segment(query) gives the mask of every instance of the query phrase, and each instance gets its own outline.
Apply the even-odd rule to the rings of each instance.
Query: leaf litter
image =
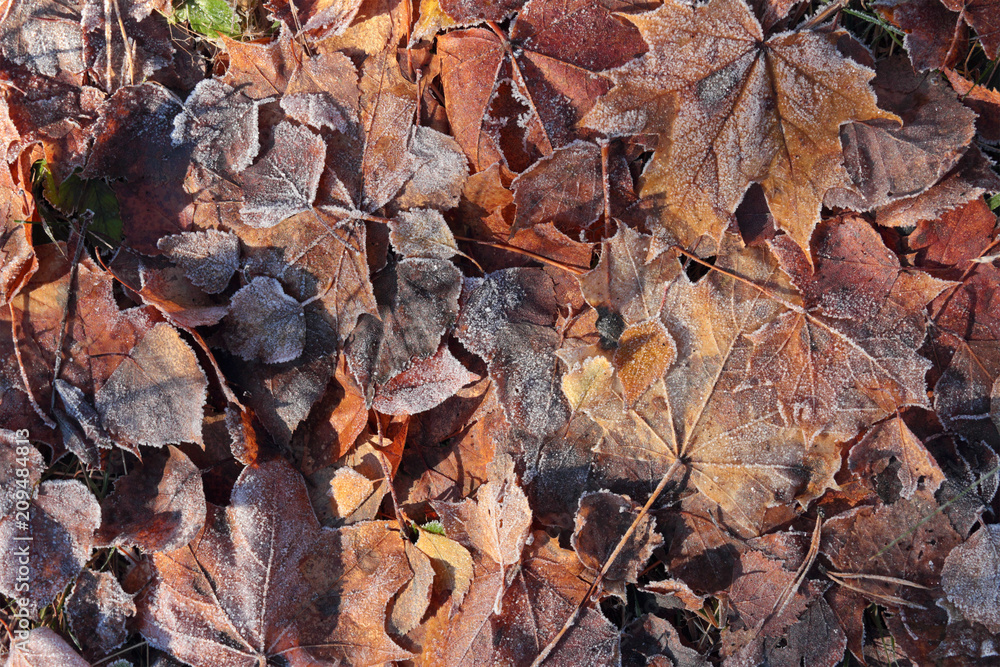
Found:
[[[884,664],[983,664],[998,642],[996,490],[1000,463],[1000,275],[997,263],[995,85],[982,58],[997,55],[989,4],[939,0],[874,3],[877,15],[835,5],[811,17],[804,2],[558,0],[263,3],[260,34],[212,34],[186,4],[8,1],[0,11],[0,136],[4,153],[0,362],[0,549],[5,665],[378,665]],[[903,39],[901,54],[863,32],[873,22]],[[19,569],[26,536],[32,539],[32,567]]]

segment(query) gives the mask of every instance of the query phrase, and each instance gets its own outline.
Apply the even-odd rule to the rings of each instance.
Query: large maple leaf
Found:
[[[756,531],[767,507],[817,497],[830,485],[840,464],[839,444],[902,405],[927,405],[923,375],[931,364],[917,354],[925,336],[920,310],[947,285],[941,281],[904,273],[867,223],[852,220],[824,229],[815,276],[809,274],[805,257],[791,241],[773,247],[777,258],[763,247],[735,252],[735,240],[727,236],[725,256],[707,276],[693,284],[683,273],[666,286],[660,318],[676,344],[677,360],[635,400],[630,399],[628,378],[602,356],[592,357],[565,377],[564,390],[573,409],[583,410],[608,433],[597,449],[611,484],[633,492],[644,492],[673,465],[690,470],[690,483],[732,516],[733,525]],[[857,271],[858,249],[871,248],[860,258],[866,270]],[[792,276],[802,293],[795,290],[785,271]],[[831,280],[841,287],[833,295]]]
[[[290,664],[323,665],[337,664],[370,665],[409,656],[384,633],[384,607],[410,575],[401,540],[384,522],[371,522],[334,531],[321,529],[313,512],[301,476],[285,462],[277,461],[246,469],[235,484],[229,508],[211,507],[202,533],[190,545],[175,551],[153,555],[153,578],[137,601],[140,630],[149,642],[191,665],[256,667],[273,660]]]
[[[657,134],[661,141],[643,176],[642,195],[663,201],[664,219],[678,218],[672,231],[685,246],[692,247],[703,235],[718,242],[751,182],[761,183],[777,225],[805,249],[819,217],[823,195],[829,188],[849,186],[842,162],[839,128],[844,122],[896,117],[879,109],[868,84],[872,71],[840,55],[835,44],[841,33],[804,31],[781,33],[768,37],[743,0],[714,0],[698,7],[676,0],[669,0],[655,11],[626,18],[637,26],[651,49],[645,55],[609,72],[617,85],[582,120],[586,126],[613,136]]]

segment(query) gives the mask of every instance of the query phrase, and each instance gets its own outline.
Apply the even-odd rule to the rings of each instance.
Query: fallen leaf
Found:
[[[122,361],[95,396],[96,408],[107,427],[117,436],[134,443],[149,446],[161,446],[172,443],[191,442],[202,444],[202,414],[207,392],[207,379],[192,349],[169,324],[159,323],[152,328]]]
[[[449,351],[447,347],[443,346],[432,356],[415,362],[408,368],[390,379],[386,384],[379,386],[372,401],[372,407],[379,412],[385,414],[417,414],[431,409],[453,395],[464,386],[479,379],[479,376],[468,371]]]
[[[66,641],[51,629],[43,626],[32,629],[23,642],[14,643],[5,663],[5,667],[89,667],[89,663],[77,654]]]
[[[101,510],[98,502],[83,483],[75,480],[50,480],[42,483],[27,510],[5,515],[0,522],[0,558],[5,566],[0,577],[0,591],[9,598],[19,600],[19,607],[27,608],[32,615],[50,603],[73,581],[89,559],[94,542],[94,533],[101,523]],[[27,572],[23,571],[25,555],[30,562]],[[21,513],[28,515],[26,521]]]
[[[253,227],[260,228],[273,227],[293,215],[310,210],[315,199],[326,152],[324,141],[305,127],[283,122],[274,129],[274,146],[255,164],[243,172],[245,200],[241,212],[242,221]]]
[[[849,467],[854,474],[876,485],[881,480],[880,475],[895,477],[894,487],[898,485],[898,494],[893,498],[885,499],[886,503],[901,498],[911,498],[920,484],[927,492],[934,493],[944,480],[944,473],[922,443],[898,416],[887,421],[877,424],[850,450]],[[887,479],[886,484],[892,483]]]
[[[10,0],[5,9],[3,27],[0,31],[0,50],[5,58],[20,65],[24,65],[38,73],[54,77],[64,72],[78,74],[84,70],[83,51],[83,38],[80,22],[81,5],[47,0],[39,3],[34,0]]]
[[[942,586],[950,602],[956,605],[968,619],[981,623],[992,633],[1000,632],[1000,600],[998,580],[1000,572],[996,555],[1000,542],[1000,526],[990,525],[983,527],[963,543],[955,547],[945,560],[942,570]]]
[[[96,657],[106,655],[123,644],[128,636],[126,629],[127,618],[134,615],[136,610],[131,596],[125,593],[115,576],[109,572],[95,572],[85,568],[77,578],[72,591],[66,602],[66,610],[70,626],[90,657]]]
[[[685,247],[695,248],[703,236],[709,243],[720,241],[734,211],[751,183],[760,182],[777,227],[786,231],[799,246],[807,250],[826,190],[848,183],[841,161],[840,127],[844,122],[896,118],[878,108],[868,83],[871,71],[839,55],[834,44],[837,35],[808,31],[780,33],[767,38],[746,4],[740,0],[718,0],[696,7],[670,0],[655,11],[626,18],[638,27],[651,51],[609,73],[616,85],[583,120],[584,125],[613,137],[655,132],[662,140],[642,177],[642,196],[661,198],[664,209],[679,220],[679,226],[669,227]]]
[[[204,525],[206,509],[205,498],[200,471],[181,450],[168,445],[167,452],[149,452],[140,464],[115,481],[114,489],[102,502],[102,524],[95,537],[96,544],[103,546],[137,546],[147,553],[177,550],[192,541]]]
[[[157,247],[182,269],[190,281],[210,294],[219,293],[226,288],[239,263],[239,239],[235,234],[213,230],[207,230],[162,237],[157,243]]]
[[[592,492],[581,496],[571,543],[581,562],[592,571],[601,572],[621,537],[635,521],[637,526],[630,539],[607,570],[604,579],[608,583],[636,583],[640,571],[650,559],[654,550],[662,543],[662,538],[655,532],[656,522],[648,514],[639,519],[639,506],[627,497],[609,492]]]
[[[245,359],[271,364],[293,361],[300,356],[305,346],[306,330],[305,315],[302,304],[285,293],[280,283],[273,278],[258,276],[232,296],[226,321],[225,337],[229,350]]]
[[[182,111],[174,118],[171,140],[174,145],[189,144],[193,145],[191,157],[204,166],[221,174],[237,174],[251,165],[260,148],[258,133],[259,103],[246,96],[239,90],[216,79],[206,79],[198,83],[185,102]]]

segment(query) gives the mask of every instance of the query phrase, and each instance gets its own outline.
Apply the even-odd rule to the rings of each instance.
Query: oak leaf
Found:
[[[786,231],[797,244],[807,250],[826,190],[849,182],[841,162],[840,127],[844,122],[897,118],[879,109],[868,83],[873,72],[838,54],[835,44],[837,33],[825,34],[808,30],[766,36],[743,0],[716,0],[698,7],[670,0],[657,10],[626,18],[637,26],[651,50],[643,56],[609,72],[616,85],[583,120],[584,125],[613,137],[653,132],[661,140],[642,178],[642,196],[655,198],[680,223],[671,229],[685,247],[694,248],[703,236],[710,245],[720,241],[732,215],[750,184],[760,182],[778,228]]]

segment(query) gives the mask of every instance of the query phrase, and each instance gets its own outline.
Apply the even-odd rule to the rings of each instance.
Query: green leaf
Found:
[[[71,175],[61,183],[57,183],[54,176],[43,161],[39,167],[43,185],[43,193],[47,201],[55,208],[65,215],[70,216],[78,215],[88,210],[92,211],[94,216],[89,229],[114,243],[119,243],[122,237],[123,225],[117,200],[113,191],[103,180],[97,179],[90,180],[82,179],[76,174]]]
[[[991,210],[996,210],[1000,209],[1000,192],[987,199],[987,202]]]
[[[441,535],[445,535],[445,530],[443,525],[440,521],[432,520],[419,527],[430,533]]]
[[[187,21],[194,32],[210,37],[216,37],[220,34],[235,38],[239,36],[241,32],[238,19],[232,7],[224,0],[188,0],[175,9],[174,13],[171,17],[172,21]]]

